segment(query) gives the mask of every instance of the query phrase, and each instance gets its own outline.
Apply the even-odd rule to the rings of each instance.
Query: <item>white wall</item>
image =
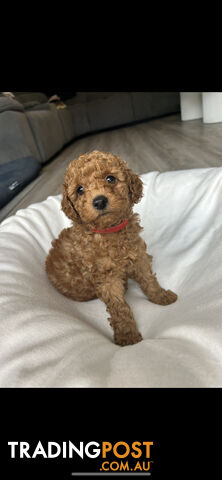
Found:
[[[202,118],[204,123],[213,123],[222,122],[222,92],[180,92],[181,114],[181,118],[183,121],[196,119],[198,118]]]

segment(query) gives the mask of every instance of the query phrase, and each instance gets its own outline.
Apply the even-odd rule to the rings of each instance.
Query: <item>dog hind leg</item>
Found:
[[[50,281],[57,290],[64,295],[76,301],[86,301],[91,300],[97,298],[95,288],[91,282],[82,274],[79,267],[73,262],[67,262],[67,259],[63,259],[62,254],[58,257],[56,254],[56,249],[51,249],[48,256],[46,260],[46,272]]]
[[[177,295],[170,290],[166,290],[160,286],[156,277],[152,272],[151,257],[149,255],[145,254],[137,261],[132,272],[131,273],[130,277],[137,281],[140,285],[141,288],[150,301],[153,303],[161,305],[168,305],[175,302],[177,299]]]

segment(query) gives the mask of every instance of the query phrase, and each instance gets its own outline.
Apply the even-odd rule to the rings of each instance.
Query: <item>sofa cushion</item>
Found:
[[[180,98],[178,92],[130,92],[134,113],[135,121],[139,121],[168,114],[175,113],[180,111]]]
[[[71,105],[75,103],[87,103],[87,102],[99,99],[104,99],[116,92],[76,92],[76,94],[75,96],[68,99],[67,99],[65,103],[68,105]]]
[[[40,92],[13,92],[15,96],[15,97],[19,102],[25,106],[31,102],[35,102],[37,104],[46,103],[48,100],[48,98],[44,93]]]
[[[33,134],[26,116],[23,109],[22,105],[19,104],[19,108],[15,110],[11,109],[6,109],[0,113],[0,164],[7,163],[24,157],[28,157],[32,156],[40,160],[40,154],[37,147]]]
[[[0,95],[0,113],[10,110],[11,111],[18,111],[22,112],[24,111],[24,107],[18,101],[11,97],[7,96]]]
[[[43,104],[30,109],[26,110],[26,116],[28,120],[37,146],[40,153],[40,158],[42,163],[44,163],[48,160],[54,155],[62,148],[65,143],[64,131],[55,106],[54,104]]]
[[[59,108],[60,105],[56,105],[57,114],[62,126],[64,134],[65,142],[66,143],[70,142],[73,138],[74,136],[74,132],[72,118],[72,114],[69,108]]]
[[[111,94],[104,98],[98,98],[94,100],[87,102],[87,111],[90,127],[92,131],[101,130],[130,123],[134,121],[134,117],[130,95],[131,94],[124,92]]]
[[[25,110],[33,108],[42,105],[37,101],[29,101],[24,104],[24,108]]]
[[[68,108],[71,113],[73,137],[75,138],[87,133],[91,132],[91,129],[89,124],[89,120],[87,114],[87,105],[83,102],[84,103],[79,102],[81,103],[74,103],[69,105]]]
[[[33,157],[23,157],[5,164],[0,164],[0,209],[5,205],[16,195],[29,183],[37,176],[41,168],[39,161]]]

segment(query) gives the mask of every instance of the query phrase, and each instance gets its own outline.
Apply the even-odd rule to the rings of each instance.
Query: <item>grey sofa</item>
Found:
[[[63,126],[61,119],[57,112],[56,105],[48,103],[48,97],[44,94],[40,92],[14,92],[16,100],[22,104],[30,127],[30,132],[34,139],[38,150],[38,158],[41,163],[44,163],[52,157],[67,143]]]
[[[0,93],[0,180],[1,178],[1,166],[6,164],[17,160],[21,162],[21,158],[27,158],[36,160],[42,165],[51,159],[69,142],[83,135],[146,120],[163,115],[179,112],[180,108],[179,93],[173,92],[78,92],[64,103],[58,102],[50,103],[48,97],[43,92],[13,92],[14,97],[8,97]],[[11,191],[8,199],[11,200]]]
[[[72,114],[73,130],[74,137],[87,133],[128,124],[180,111],[180,106],[179,93],[175,92],[93,92],[80,92],[73,98],[66,102]]]
[[[60,150],[62,149],[66,142],[64,130],[59,116],[57,113],[56,106],[47,103],[35,106],[32,108],[27,110],[26,113],[32,132],[34,138],[38,149],[41,163],[45,163],[47,161]]]
[[[38,149],[34,138],[30,129],[30,125],[23,105],[15,99],[2,96],[0,96],[0,165],[13,161],[20,157],[33,156],[39,159]]]

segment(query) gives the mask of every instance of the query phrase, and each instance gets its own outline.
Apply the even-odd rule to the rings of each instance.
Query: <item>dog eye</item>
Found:
[[[78,195],[82,195],[84,192],[84,188],[81,186],[80,185],[77,189],[77,191]]]
[[[108,175],[106,178],[106,181],[109,183],[115,183],[116,182],[116,178],[113,176],[112,175]]]

